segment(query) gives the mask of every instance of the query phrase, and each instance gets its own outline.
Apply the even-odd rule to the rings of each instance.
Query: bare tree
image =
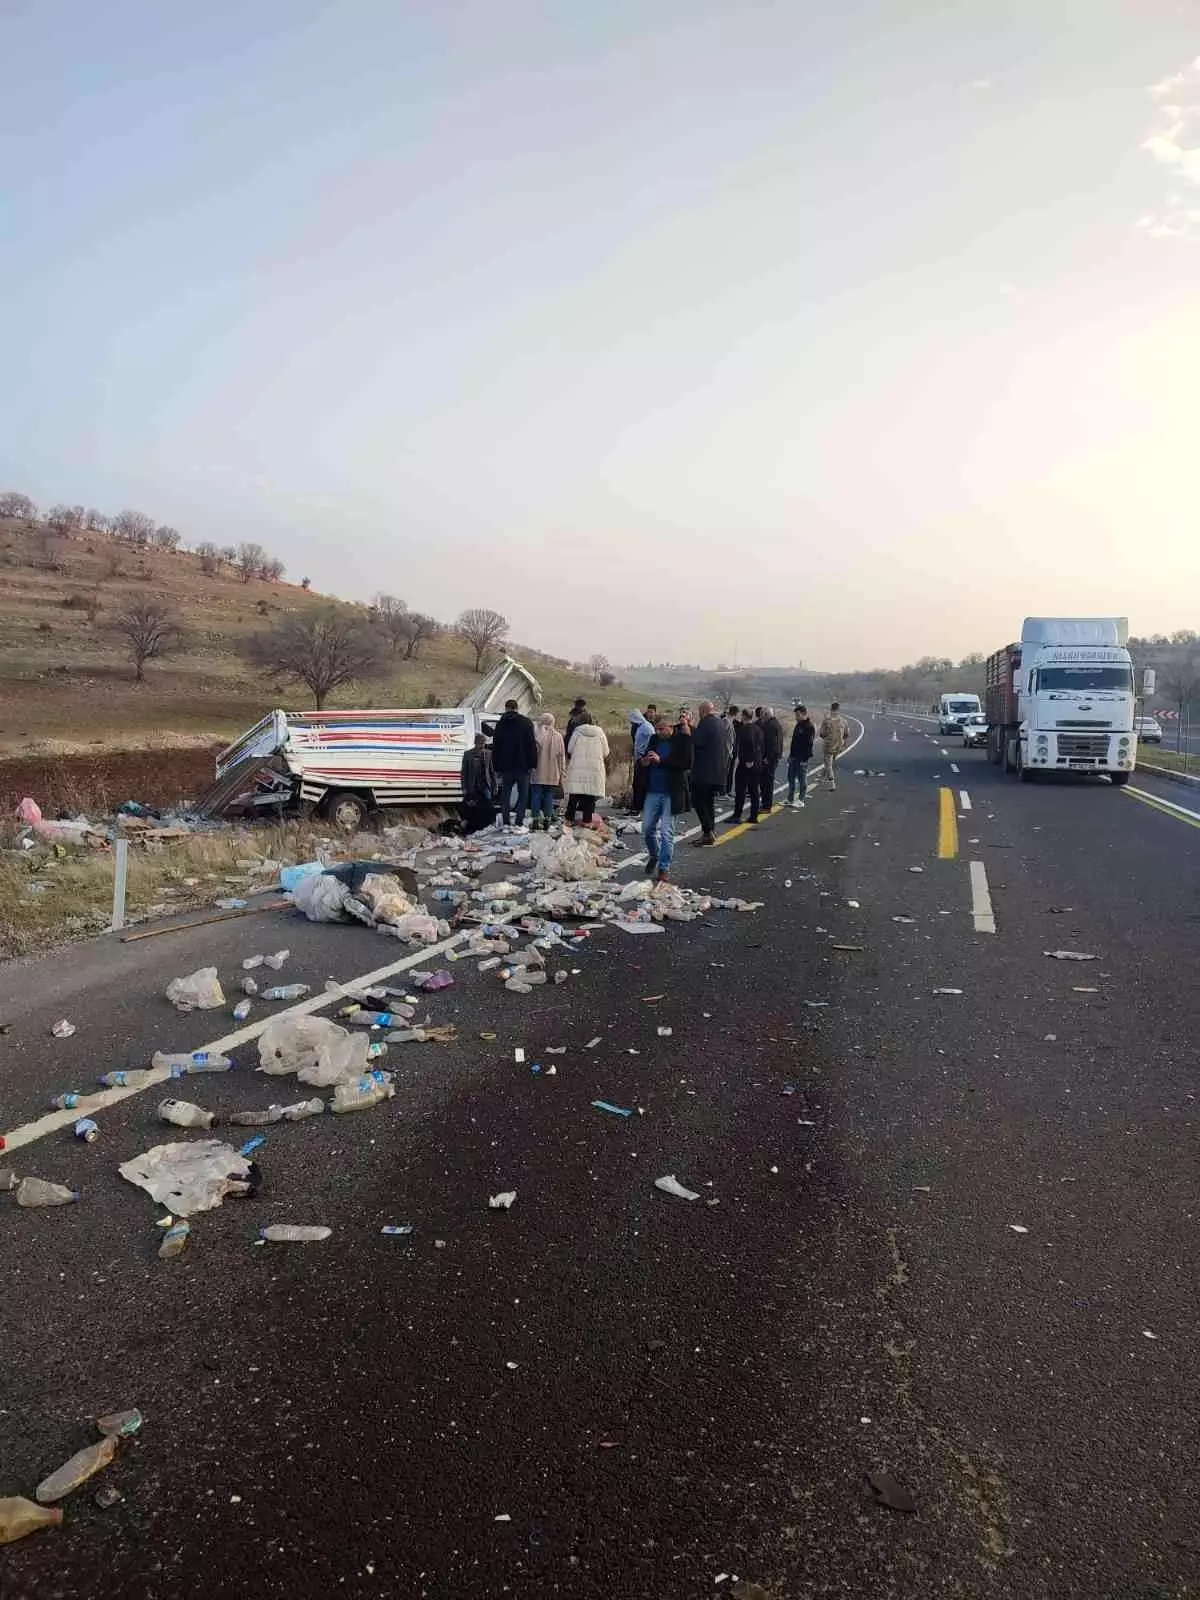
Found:
[[[311,588],[311,579],[307,576],[302,578],[300,585],[301,589],[305,592],[309,592]]]
[[[89,530],[99,532],[107,532],[110,528],[110,519],[98,509],[90,508],[85,511],[84,517],[85,525]]]
[[[277,582],[281,580],[285,571],[285,564],[279,558],[270,558],[263,562],[261,569],[261,575],[264,580],[270,582]]]
[[[124,541],[137,546],[143,547],[149,544],[155,530],[156,525],[151,517],[144,513],[134,510],[128,509],[120,512],[113,520],[112,529],[115,534]]]
[[[62,504],[51,507],[46,513],[44,520],[48,527],[59,533],[69,533],[75,526],[75,516],[73,508]]]
[[[135,682],[143,683],[145,662],[165,655],[179,643],[182,633],[178,620],[168,606],[162,602],[148,598],[134,600],[113,618],[112,628],[125,639],[135,666]]]
[[[398,619],[401,625],[400,634],[404,646],[403,659],[408,660],[418,657],[422,643],[439,636],[442,630],[441,626],[433,617],[417,612],[406,612]]]
[[[379,618],[383,619],[391,616],[404,614],[408,610],[407,603],[399,598],[379,591],[373,598],[371,604],[373,610]]]
[[[214,543],[210,541],[203,541],[197,544],[195,552],[199,559],[202,573],[211,576],[216,574],[219,568],[221,559],[220,553]]]
[[[182,537],[179,531],[167,525],[160,525],[153,531],[153,543],[160,548],[170,551],[176,551],[182,542]]]
[[[0,517],[22,520],[35,520],[37,516],[37,505],[26,495],[14,491],[0,492]]]
[[[496,611],[484,608],[473,608],[461,612],[454,630],[475,652],[474,670],[479,673],[486,653],[502,644],[507,635],[509,624],[507,619]]]
[[[595,653],[589,658],[588,668],[593,682],[599,682],[601,674],[609,669],[610,664],[606,656],[600,653]]]
[[[236,564],[243,583],[248,583],[261,572],[262,567],[267,558],[264,548],[259,543],[242,543],[236,550]]]
[[[324,709],[328,696],[337,688],[378,675],[382,667],[379,636],[360,613],[333,606],[281,619],[270,631],[251,637],[248,648],[251,661],[281,683],[302,683],[312,693],[317,711]]]
[[[238,559],[238,549],[236,546],[228,545],[221,548],[219,552],[220,560],[226,565],[232,568],[236,566]]]
[[[406,602],[394,596],[380,592],[374,596],[371,606],[373,616],[390,642],[392,655],[395,655],[406,637],[406,626],[408,609]]]
[[[123,554],[119,549],[111,548],[104,552],[103,567],[103,574],[104,578],[111,581],[124,576],[124,567]]]

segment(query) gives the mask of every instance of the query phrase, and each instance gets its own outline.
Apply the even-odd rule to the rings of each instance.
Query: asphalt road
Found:
[[[958,755],[913,721],[879,720],[847,761],[840,787],[706,852],[683,846],[677,878],[766,903],[638,940],[613,929],[591,940],[570,983],[521,996],[494,991],[467,961],[429,1010],[459,1024],[460,1045],[396,1047],[397,1099],[369,1114],[266,1129],[263,1193],[198,1217],[185,1255],[160,1263],[151,1202],[115,1174],[118,1162],[162,1138],[152,1089],[104,1112],[101,1141],[83,1148],[63,1129],[32,1138],[0,1162],[81,1188],[81,1204],[57,1210],[0,1209],[4,1318],[0,1493],[23,1492],[84,1443],[99,1412],[137,1404],[147,1424],[104,1476],[66,1502],[67,1523],[0,1553],[0,1593],[7,1597],[358,1594],[472,1600],[512,1594],[602,1600],[1015,1597],[1019,1600],[1155,1600],[1200,1595],[1194,1480],[1197,1401],[1195,973],[1200,810],[1177,785],[1007,781],[978,753]],[[168,978],[209,961],[231,980],[243,954],[290,945],[289,979],[353,978],[404,954],[366,929],[310,927],[278,913],[130,946],[103,943],[0,972],[0,1130],[30,1123],[51,1094],[162,1048],[193,1048],[232,1024],[176,1015],[160,996]],[[242,1073],[191,1080],[188,1093],[218,1111],[278,1098],[279,1082]],[[333,1238],[309,1247],[255,1247],[257,1228],[276,1219],[329,1223]],[[865,1476],[884,1469],[913,1497],[913,1515],[876,1504]],[[666,1172],[702,1193],[691,1205],[653,1189]],[[90,1492],[100,1482],[121,1488],[123,1503],[100,1511]],[[511,1212],[490,1212],[488,1194],[517,1189]],[[596,1097],[637,1110],[626,1120],[592,1109]],[[1047,959],[1058,948],[1098,955],[1086,964]],[[47,1034],[63,1014],[80,1029],[70,1041]]]

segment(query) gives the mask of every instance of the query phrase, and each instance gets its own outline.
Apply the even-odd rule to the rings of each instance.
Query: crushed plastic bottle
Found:
[[[187,1219],[178,1219],[169,1227],[164,1235],[158,1251],[158,1256],[163,1259],[171,1259],[182,1253],[190,1234],[190,1225]]]
[[[81,1096],[79,1092],[66,1092],[53,1097],[49,1103],[50,1107],[56,1109],[77,1109]]]
[[[192,1103],[170,1098],[161,1101],[157,1109],[159,1120],[181,1127],[196,1127],[211,1130],[216,1120],[216,1115]]]
[[[234,1006],[232,1010],[232,1018],[240,1022],[246,1020],[251,1013],[252,1007],[252,1003],[250,999],[246,998]]]
[[[266,965],[276,971],[279,971],[288,959],[291,953],[289,949],[282,949],[264,958]]]
[[[222,1054],[203,1051],[170,1054],[157,1051],[152,1059],[151,1068],[157,1072],[168,1071],[170,1076],[175,1079],[194,1074],[227,1072],[235,1066],[233,1060]]]
[[[279,1110],[281,1120],[289,1122],[297,1122],[316,1115],[324,1115],[324,1102],[319,1098],[315,1097],[285,1107],[273,1108]]]
[[[63,1511],[56,1507],[41,1506],[23,1497],[15,1496],[0,1498],[0,1545],[11,1543],[39,1529],[59,1526],[63,1519]]]
[[[95,1143],[99,1136],[99,1126],[92,1118],[80,1118],[74,1125],[73,1133],[76,1139],[89,1144]]]
[[[66,1205],[77,1202],[81,1195],[63,1186],[34,1177],[27,1177],[20,1180],[15,1189],[15,1199],[18,1206],[28,1208]]]
[[[330,1237],[332,1230],[326,1226],[274,1224],[260,1230],[260,1238],[268,1242],[300,1243],[321,1241]]]
[[[259,967],[264,963],[265,957],[259,953],[246,958],[242,962],[242,967],[244,971],[250,971]]]
[[[62,1039],[70,1038],[77,1031],[75,1025],[65,1018],[58,1021],[52,1026],[50,1031],[55,1038]]]
[[[125,1071],[113,1071],[100,1076],[97,1081],[101,1086],[113,1088],[141,1089],[153,1079],[150,1068]]]
[[[375,1071],[350,1081],[336,1085],[333,1097],[329,1102],[329,1110],[336,1114],[368,1109],[394,1096],[395,1091],[391,1074]]]
[[[119,1435],[104,1437],[79,1451],[38,1485],[35,1491],[36,1500],[43,1505],[61,1499],[79,1487],[98,1471],[110,1463],[118,1449]]]
[[[253,977],[247,976],[242,981],[241,986],[244,994],[249,997],[257,996],[259,993],[259,985]]]
[[[105,1436],[113,1436],[128,1437],[140,1431],[143,1423],[142,1413],[136,1408],[130,1408],[125,1410],[108,1414],[97,1419],[96,1425],[100,1433]]]
[[[269,987],[261,992],[261,999],[269,1001],[289,1001],[301,999],[310,992],[310,986],[302,983]]]
[[[406,1020],[389,1011],[373,1011],[362,1008],[358,1008],[346,1019],[350,1026],[372,1028],[381,1027],[391,1027],[394,1022]]]

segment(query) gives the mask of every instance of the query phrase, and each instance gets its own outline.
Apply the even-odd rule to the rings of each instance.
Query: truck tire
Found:
[[[1111,782],[1114,786],[1121,787],[1129,783],[1132,774],[1127,771],[1122,771],[1109,774]]]
[[[349,835],[362,830],[368,818],[369,808],[367,801],[360,795],[351,791],[335,791],[326,797],[322,808],[325,815],[339,831]]]

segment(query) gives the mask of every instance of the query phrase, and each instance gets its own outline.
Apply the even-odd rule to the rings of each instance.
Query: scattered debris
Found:
[[[964,992],[961,988],[945,987],[939,987],[931,991],[936,995],[961,996]]]
[[[597,1036],[587,1042],[584,1048],[590,1050],[596,1048],[602,1041],[602,1036]]]
[[[1101,991],[1096,987],[1078,986],[1073,986],[1072,992],[1087,994],[1097,994]]]
[[[912,1496],[899,1484],[892,1474],[884,1470],[876,1470],[867,1474],[867,1481],[878,1503],[892,1510],[911,1514],[916,1511],[916,1503]]]
[[[655,1187],[659,1190],[681,1200],[694,1201],[700,1198],[699,1194],[684,1187],[674,1175],[666,1175],[655,1180]]]
[[[919,866],[910,866],[908,870],[910,873],[919,874],[923,873],[924,869],[923,867],[918,865]]]
[[[915,924],[917,919],[904,915],[893,915],[891,919],[894,923],[905,924]]]
[[[251,1195],[257,1190],[258,1169],[229,1145],[217,1140],[158,1145],[118,1166],[120,1175],[148,1193],[152,1199],[181,1217],[218,1207],[227,1195]]]
[[[264,958],[266,965],[278,972],[288,959],[291,953],[289,949],[282,949]]]
[[[1043,953],[1047,958],[1065,961],[1082,962],[1093,961],[1099,959],[1096,955],[1067,950],[1043,951]]]
[[[1029,1230],[1026,1226],[1015,1224],[1009,1224],[1009,1229],[1015,1233],[1021,1235],[1028,1234]]]
[[[80,1195],[64,1186],[34,1177],[25,1177],[15,1184],[13,1191],[16,1203],[19,1207],[30,1208],[66,1205],[79,1201]]]
[[[662,1038],[673,1037],[673,1028],[669,1026],[659,1026],[657,1029],[657,1036]]]
[[[182,1218],[170,1224],[164,1235],[157,1253],[161,1259],[171,1259],[181,1254],[190,1234],[190,1225],[186,1219]]]
[[[21,1496],[0,1497],[0,1545],[12,1543],[29,1534],[43,1528],[60,1526],[64,1513],[58,1508],[38,1505]]]
[[[1150,1329],[1142,1329],[1142,1336],[1147,1339],[1156,1342],[1159,1340],[1159,1336]]]
[[[38,1485],[35,1491],[35,1500],[44,1505],[58,1501],[78,1488],[98,1471],[110,1463],[118,1449],[119,1435],[104,1437],[79,1451]]]
[[[111,1485],[98,1490],[93,1497],[94,1504],[101,1510],[107,1510],[122,1502],[124,1498],[122,1492]]]
[[[92,1118],[81,1118],[74,1123],[73,1132],[75,1139],[88,1144],[92,1144],[98,1139],[100,1130],[98,1125]]]
[[[503,1191],[489,1197],[488,1204],[490,1210],[507,1210],[511,1209],[517,1197],[517,1191]]]
[[[199,969],[191,975],[175,979],[167,986],[166,997],[178,1011],[185,1013],[195,1010],[215,1009],[225,1005],[225,997],[214,966]]]
[[[276,1243],[302,1243],[323,1241],[331,1236],[332,1229],[327,1226],[316,1225],[273,1224],[259,1230],[260,1241]]]
[[[851,945],[836,943],[832,943],[830,948],[835,951],[847,953],[861,953],[865,951],[865,947],[860,945]]]
[[[99,1432],[105,1436],[117,1435],[128,1438],[139,1432],[143,1424],[143,1416],[137,1408],[130,1408],[122,1411],[108,1414],[97,1419],[96,1425]]]
[[[608,1113],[623,1117],[629,1117],[633,1114],[631,1109],[622,1108],[601,1100],[595,1100],[591,1103],[594,1108],[599,1109]]]
[[[55,1022],[50,1031],[53,1037],[60,1039],[71,1038],[77,1031],[76,1026],[64,1018]]]
[[[166,1099],[158,1104],[157,1114],[160,1121],[183,1128],[196,1127],[210,1130],[217,1120],[216,1115],[193,1103],[175,1099]]]
[[[414,1234],[414,1225],[410,1223],[401,1225],[384,1225],[380,1230],[381,1234],[391,1236],[408,1236]]]

